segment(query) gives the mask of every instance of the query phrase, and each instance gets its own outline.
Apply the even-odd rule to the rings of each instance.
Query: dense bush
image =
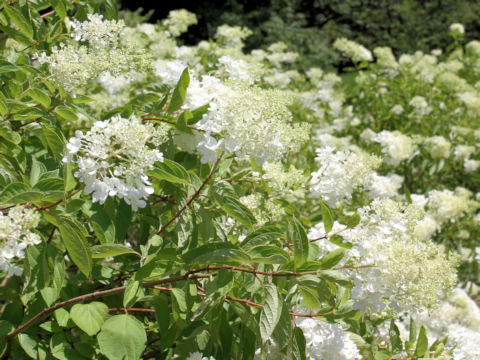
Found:
[[[13,359],[367,359],[416,358],[479,359],[480,311],[471,297],[478,296],[480,247],[479,234],[480,41],[466,42],[463,24],[450,25],[448,50],[395,57],[389,47],[370,49],[341,36],[329,48],[351,64],[343,78],[314,66],[302,72],[302,56],[280,41],[263,50],[243,51],[251,29],[220,25],[212,39],[183,47],[176,40],[198,21],[193,13],[178,9],[156,25],[143,22],[140,14],[124,13],[126,26],[113,1],[3,1],[0,15],[0,356]]]
[[[480,38],[480,23],[477,15],[480,11],[480,4],[474,0],[425,0],[421,1],[413,0],[394,1],[388,0],[345,0],[341,1],[325,0],[256,0],[252,1],[240,0],[193,2],[181,2],[173,6],[183,6],[196,13],[199,18],[199,25],[195,27],[195,31],[185,35],[184,39],[192,43],[214,35],[217,27],[225,23],[234,26],[246,26],[254,32],[246,41],[247,50],[267,47],[280,39],[288,45],[290,50],[303,54],[296,65],[305,70],[311,66],[319,66],[325,68],[344,66],[336,53],[331,50],[330,46],[337,37],[345,37],[355,40],[372,49],[377,46],[389,46],[398,55],[418,50],[427,51],[437,48],[444,49],[450,44],[447,34],[448,24],[461,22],[467,29],[467,40]],[[121,2],[134,9],[139,5],[134,1],[125,0]]]

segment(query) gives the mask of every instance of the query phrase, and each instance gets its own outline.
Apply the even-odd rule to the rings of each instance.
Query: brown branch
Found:
[[[325,239],[329,239],[328,238],[338,234],[349,229],[350,228],[346,227],[344,228],[339,230],[335,232],[326,234],[323,236],[315,239],[311,239],[310,242],[313,242]]]
[[[45,206],[40,207],[35,210],[40,211],[48,209],[53,207],[68,199],[72,197],[81,190],[77,190],[73,192],[65,197],[65,198],[58,201],[52,204]]]
[[[165,229],[181,215],[190,205],[200,194],[200,193],[206,185],[209,182],[215,171],[222,158],[220,157],[219,157],[213,166],[209,174],[205,180],[202,183],[198,190],[196,190],[192,197],[190,197],[183,207],[164,225],[159,227],[159,228],[156,233],[158,235],[162,233]]]
[[[111,308],[110,307],[109,312],[119,312],[119,311],[128,313],[129,312],[142,312],[153,313],[156,311],[152,309],[138,308],[130,308],[126,309],[122,307],[123,308]]]
[[[7,340],[11,340],[21,333],[29,328],[42,318],[50,314],[56,310],[64,307],[85,301],[116,294],[124,292],[126,288],[126,286],[119,287],[102,291],[97,291],[79,296],[56,304],[48,308],[44,309],[31,318],[31,319],[20,325],[12,332],[7,336]],[[145,288],[153,288],[155,285],[172,283],[186,280],[211,277],[208,275],[202,275],[204,274],[195,275],[191,272],[187,272],[185,275],[176,277],[159,280],[150,282],[142,285]]]

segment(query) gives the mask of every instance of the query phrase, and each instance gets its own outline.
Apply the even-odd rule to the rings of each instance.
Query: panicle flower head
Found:
[[[296,319],[296,325],[301,328],[304,334],[306,343],[306,354],[308,359],[323,360],[348,360],[361,359],[360,353],[354,342],[350,338],[348,333],[344,330],[340,324],[330,323],[321,320],[304,317],[300,317]]]
[[[354,62],[367,61],[373,61],[373,57],[371,52],[363,46],[355,42],[342,37],[335,40],[333,44],[333,48],[339,51],[346,57],[351,58]]]
[[[465,33],[465,29],[463,24],[457,23],[452,23],[449,28],[450,32],[457,34],[462,35]]]
[[[401,187],[403,183],[403,177],[399,175],[395,174],[391,174],[384,176],[379,175],[374,171],[371,178],[371,182],[368,186],[368,197],[372,200],[376,198],[390,198],[394,197],[398,195],[398,191]]]
[[[87,194],[92,193],[92,201],[103,204],[109,196],[117,196],[124,199],[135,210],[146,206],[145,199],[154,192],[145,172],[154,168],[154,162],[163,162],[163,153],[151,147],[157,146],[166,140],[168,129],[162,126],[156,128],[151,124],[142,124],[134,117],[127,119],[116,116],[108,120],[95,122],[90,130],[85,134],[77,130],[74,137],[70,138],[67,148],[68,155],[64,158],[65,162],[72,161],[78,165],[78,169],[74,174],[81,182],[85,183],[85,190]]]
[[[230,26],[225,24],[218,27],[216,32],[215,37],[222,45],[228,48],[235,49],[241,49],[244,45],[243,41],[252,34],[251,30],[247,28],[238,26]]]
[[[8,214],[4,214],[0,210],[0,271],[7,273],[7,275],[15,275],[20,276],[24,269],[13,262],[14,258],[19,259],[23,259],[25,255],[24,252],[25,248],[30,245],[36,245],[40,243],[41,239],[39,235],[30,230],[37,227],[40,219],[40,213],[35,210],[26,208],[20,205],[17,205],[9,210]]]
[[[267,181],[274,191],[278,193],[285,193],[301,187],[303,182],[305,181],[305,177],[302,170],[296,169],[294,165],[290,165],[288,171],[284,171],[283,163],[277,162],[265,162],[262,167],[264,173],[262,178]]]
[[[361,221],[359,226],[341,233],[345,240],[355,245],[350,251],[353,257],[357,259],[361,265],[370,265],[371,267],[360,268],[350,272],[354,279],[354,287],[352,291],[352,297],[355,301],[354,308],[375,313],[384,310],[395,311],[414,310],[435,307],[439,298],[450,290],[456,281],[455,268],[458,262],[458,257],[445,255],[442,248],[429,240],[425,241],[416,237],[414,233],[419,220],[423,218],[423,211],[415,205],[404,205],[388,199],[377,199],[369,206],[364,207],[359,210]]]
[[[336,207],[338,202],[350,198],[356,188],[367,185],[374,169],[380,166],[381,160],[375,156],[362,153],[357,153],[347,150],[334,151],[335,149],[327,146],[316,150],[317,155],[316,160],[319,165],[319,169],[311,174],[310,187],[310,195],[315,198],[320,198],[332,207]]]
[[[372,140],[379,143],[382,147],[382,153],[386,156],[385,161],[386,163],[391,165],[396,166],[403,161],[411,158],[416,150],[416,146],[413,140],[409,136],[405,135],[398,131],[391,132],[387,130],[383,130],[372,137]]]
[[[224,86],[219,86],[217,91],[222,93],[210,102],[209,112],[195,125],[206,133],[199,138],[204,149],[197,148],[199,152],[207,151],[202,158],[202,162],[216,161],[216,150],[223,150],[229,153],[234,152],[240,160],[252,158],[261,166],[265,161],[275,161],[280,159],[289,152],[298,150],[303,143],[309,138],[309,126],[305,123],[292,123],[292,115],[288,107],[296,100],[292,93],[276,90],[267,90],[254,87],[240,87],[232,88]],[[213,139],[213,134],[218,134],[220,140]]]
[[[195,14],[190,12],[185,9],[174,10],[170,11],[167,18],[164,23],[168,29],[169,33],[174,37],[176,37],[187,31],[189,26],[197,24],[197,19]]]
[[[453,222],[466,214],[473,213],[479,206],[478,202],[470,199],[471,193],[462,188],[458,188],[454,191],[448,190],[433,190],[428,193],[428,208],[430,212],[438,222],[443,223],[449,221]]]
[[[396,70],[399,66],[393,53],[390,47],[377,47],[373,51],[377,59],[377,63],[380,67],[391,70]]]
[[[451,144],[449,141],[442,136],[434,136],[426,139],[425,144],[430,155],[435,159],[447,158],[450,156]]]
[[[146,71],[151,67],[150,59],[144,51],[122,46],[118,41],[119,35],[124,26],[123,22],[103,20],[101,15],[89,14],[89,21],[81,22],[73,21],[72,25],[75,30],[73,36],[78,41],[86,41],[85,45],[77,43],[60,44],[60,47],[53,47],[51,54],[47,56],[44,52],[35,56],[41,64],[46,63],[57,84],[62,85],[66,91],[75,94],[78,89],[84,86],[91,80],[95,79],[108,70],[114,77],[132,71]]]
[[[70,23],[74,31],[71,36],[77,41],[84,41],[88,42],[89,46],[95,49],[100,49],[106,47],[116,47],[120,34],[125,26],[123,19],[118,21],[114,20],[104,20],[103,15],[95,14],[87,14],[88,21],[80,22],[76,20],[71,21]]]

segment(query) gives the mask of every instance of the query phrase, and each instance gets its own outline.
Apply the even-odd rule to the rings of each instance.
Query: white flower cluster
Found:
[[[203,356],[203,353],[199,352],[192,352],[194,353],[190,353],[186,360],[214,360],[216,359],[212,356],[208,357],[207,356]]]
[[[285,210],[282,206],[277,204],[270,199],[265,199],[261,193],[256,192],[252,194],[241,197],[239,201],[244,205],[251,211],[254,216],[256,220],[256,226],[260,227],[261,226],[268,222],[276,222],[280,221],[285,214]]]
[[[13,258],[22,259],[25,257],[24,251],[27,246],[41,244],[41,239],[39,235],[30,230],[34,228],[38,225],[40,218],[40,213],[36,210],[25,208],[21,205],[17,205],[9,210],[8,214],[4,214],[0,210],[0,271],[4,272],[11,276],[12,275],[20,276],[24,269],[13,262]]]
[[[316,161],[319,165],[319,169],[311,174],[310,187],[310,195],[316,198],[320,198],[330,206],[336,207],[338,202],[350,198],[356,188],[367,185],[373,172],[380,164],[381,160],[375,156],[362,153],[355,153],[348,150],[335,151],[335,149],[327,146],[316,150],[317,155]]]
[[[448,158],[450,155],[451,147],[451,143],[446,139],[442,136],[434,136],[426,139],[425,144],[430,155],[435,159]]]
[[[167,20],[165,20],[164,25],[168,28],[168,32],[174,37],[177,37],[183,33],[187,31],[189,26],[197,24],[197,19],[195,14],[188,11],[184,9],[180,9],[176,10],[173,10],[169,12]]]
[[[453,356],[455,360],[467,360],[480,358],[480,348],[478,344],[480,340],[480,310],[478,306],[463,289],[458,288],[453,291],[451,295],[442,302],[437,310],[433,313],[424,311],[413,318],[417,324],[426,326],[430,344],[436,340],[440,340],[448,336],[447,348],[454,347]]]
[[[434,307],[442,294],[446,293],[456,283],[455,267],[457,263],[457,257],[453,256],[447,259],[441,247],[428,240],[426,241],[415,236],[415,231],[423,215],[423,211],[416,205],[404,205],[388,199],[375,199],[371,205],[358,209],[362,220],[357,227],[342,232],[343,239],[355,245],[349,252],[351,257],[357,259],[357,264],[367,267],[352,270],[350,274],[354,280],[354,286],[352,290],[352,297],[355,302],[354,307],[364,312],[369,310],[374,313],[385,310],[403,311]]]
[[[92,193],[92,201],[103,204],[109,196],[116,196],[123,199],[135,210],[146,206],[145,200],[154,190],[145,172],[152,169],[156,161],[163,162],[163,154],[156,149],[152,149],[149,145],[157,146],[165,141],[168,129],[161,126],[155,128],[152,124],[142,124],[134,117],[127,119],[116,116],[108,120],[95,122],[90,130],[85,135],[80,131],[76,131],[75,136],[70,139],[67,145],[68,155],[64,158],[65,162],[72,161],[78,165],[78,170],[73,174],[86,185],[84,190],[87,194]]]
[[[353,41],[349,40],[345,38],[337,38],[333,44],[333,48],[341,52],[345,56],[352,59],[354,62],[367,61],[373,61],[373,57],[371,52],[363,46]]]
[[[386,156],[385,161],[387,164],[395,166],[399,165],[402,161],[410,159],[413,156],[416,149],[416,145],[413,140],[409,136],[405,135],[398,131],[391,132],[387,130],[384,130],[374,135],[371,140],[378,143],[382,146],[382,153]]]
[[[472,213],[479,207],[479,202],[470,199],[471,195],[471,192],[464,188],[459,187],[454,190],[456,191],[446,190],[433,190],[428,193],[428,210],[439,223],[452,222],[467,214]]]
[[[380,176],[375,171],[372,175],[370,184],[369,184],[367,189],[368,193],[368,197],[372,200],[376,198],[390,198],[394,197],[398,195],[398,191],[401,187],[403,183],[403,177],[399,175],[395,174],[390,174],[386,176]]]
[[[362,358],[356,345],[350,338],[348,333],[344,331],[341,325],[332,323],[328,323],[324,321],[305,317],[296,318],[296,325],[301,328],[304,334],[306,342],[306,354],[308,359],[323,360],[353,360]]]
[[[93,48],[97,50],[107,47],[116,47],[121,31],[124,29],[125,25],[123,20],[116,21],[114,20],[104,20],[103,15],[95,14],[87,14],[88,21],[80,22],[76,20],[71,21],[70,23],[73,29],[72,37],[77,41],[86,41]]]
[[[221,25],[217,29],[215,37],[221,44],[227,48],[236,49],[240,49],[244,46],[243,40],[252,34],[252,31],[247,28],[238,26]]]
[[[449,28],[450,32],[462,35],[465,33],[465,29],[463,24],[457,23],[452,23]]]
[[[177,135],[176,140],[177,144],[188,151],[194,148],[202,155],[201,163],[214,162],[217,158],[217,151],[222,150],[228,153],[235,153],[238,159],[246,159],[253,158],[260,165],[267,161],[274,161],[280,159],[289,152],[298,150],[302,144],[309,138],[309,126],[305,123],[292,123],[292,115],[288,107],[295,99],[290,93],[277,90],[266,90],[254,87],[249,88],[241,87],[228,87],[220,83],[218,79],[204,76],[201,82],[193,83],[192,91],[187,96],[186,103],[193,103],[199,106],[206,104],[210,100],[209,110],[195,126],[203,132],[198,132],[193,135],[182,133]],[[220,136],[218,140],[214,135]]]
[[[305,176],[303,175],[303,171],[296,168],[291,164],[288,171],[284,171],[283,165],[279,162],[265,162],[262,167],[264,173],[262,177],[276,193],[285,193],[290,192],[296,189],[300,188],[305,180]]]
[[[109,71],[114,76],[134,70],[144,71],[150,67],[150,59],[142,51],[120,46],[119,41],[120,34],[125,25],[123,21],[103,20],[102,15],[90,14],[87,21],[83,22],[75,21],[71,22],[74,31],[72,35],[77,42],[65,44],[61,43],[59,47],[54,47],[48,57],[44,52],[36,55],[40,64],[47,63],[50,71],[58,84],[63,86],[65,90],[74,94],[89,81],[95,79],[104,72]],[[86,45],[80,45],[78,41],[86,42]]]

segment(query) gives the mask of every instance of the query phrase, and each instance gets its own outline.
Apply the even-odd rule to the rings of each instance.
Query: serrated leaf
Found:
[[[403,350],[403,345],[402,340],[400,336],[400,332],[393,319],[391,321],[389,332],[390,341],[392,345],[392,350],[393,354],[397,354],[402,352]]]
[[[300,327],[295,327],[293,333],[293,338],[291,354],[291,359],[294,360],[306,360],[306,341],[303,332]]]
[[[206,314],[212,310],[218,305],[223,303],[227,295],[234,285],[234,281],[233,272],[225,270],[220,270],[214,280],[208,283],[205,290],[205,296],[202,302],[195,312],[191,320],[193,321],[204,318]]]
[[[30,202],[35,202],[43,200],[44,196],[43,192],[36,191],[32,191],[28,185],[21,183],[16,182],[8,184],[0,194],[0,204],[20,204]]]
[[[170,113],[172,113],[179,109],[183,104],[185,100],[187,88],[190,82],[189,72],[187,67],[183,72],[173,92],[171,100],[167,110]]]
[[[428,338],[426,332],[425,326],[421,326],[417,340],[415,354],[416,357],[421,357],[425,356],[428,350]]]
[[[127,360],[139,360],[145,348],[147,338],[144,325],[137,319],[130,315],[116,315],[106,320],[101,329],[101,331],[97,336],[98,343],[100,348],[100,352],[110,360],[116,360],[120,359]]]
[[[233,197],[226,195],[222,195],[221,197],[216,193],[214,197],[216,203],[230,216],[250,229],[256,223],[256,219],[248,208],[239,201]]]
[[[77,120],[78,116],[76,114],[72,109],[68,107],[63,105],[60,105],[55,108],[55,113],[59,115],[62,118],[68,121],[73,121]]]
[[[294,256],[294,262],[296,267],[300,267],[308,258],[309,248],[309,242],[303,225],[296,219],[290,222],[288,229],[288,237],[289,241],[293,244]]]
[[[20,30],[27,38],[32,39],[33,35],[33,30],[32,26],[28,20],[23,15],[20,10],[12,6],[7,6],[4,8],[9,18],[17,25]]]
[[[183,260],[188,264],[199,264],[222,263],[232,263],[237,264],[251,261],[250,257],[245,253],[231,244],[220,242],[218,243],[211,243],[192,249],[182,256]]]
[[[325,229],[325,233],[327,233],[327,234],[331,231],[333,226],[334,220],[333,214],[330,208],[322,200],[321,204],[321,208],[322,218],[324,223]]]
[[[150,175],[160,180],[164,180],[175,183],[188,184],[190,183],[190,178],[185,168],[181,165],[173,161],[166,159],[162,162],[157,162],[154,169],[149,172],[149,176]]]
[[[336,265],[337,264],[343,259],[345,251],[343,248],[339,248],[330,252],[320,260],[322,269],[329,269]]]
[[[268,264],[283,264],[287,262],[290,258],[287,252],[277,247],[273,246],[257,246],[252,248],[247,252],[253,262]]]
[[[72,218],[61,216],[59,219],[58,227],[60,231],[63,242],[67,250],[69,256],[83,274],[88,277],[90,275],[93,265],[91,252],[86,239],[87,232],[82,225]]]
[[[133,254],[140,255],[136,251],[129,247],[121,244],[104,244],[100,245],[96,245],[91,247],[92,257],[94,259],[101,259],[109,257],[113,257],[126,254]]]
[[[272,240],[275,240],[279,238],[284,237],[284,235],[281,230],[274,226],[265,226],[254,231],[247,235],[247,237],[242,241],[241,246],[242,248],[263,245]]]
[[[349,217],[346,222],[346,226],[349,228],[354,228],[359,223],[361,219],[359,214],[357,213],[355,213],[355,214]]]
[[[276,286],[272,284],[264,286],[265,296],[265,302],[262,309],[260,317],[260,321],[259,325],[262,342],[266,342],[272,334],[281,316],[282,308],[282,301],[278,293]]]
[[[36,101],[46,108],[48,108],[51,102],[50,96],[44,91],[39,89],[33,89],[28,92],[28,95],[34,99]]]
[[[100,302],[92,302],[87,304],[75,304],[70,311],[70,316],[77,326],[86,333],[91,336],[95,335],[101,328],[103,324],[106,319],[108,312],[108,306]]]
[[[51,4],[55,11],[62,20],[66,17],[66,9],[65,5],[64,0],[50,0]]]
[[[273,338],[280,349],[282,349],[289,344],[292,334],[292,324],[291,317],[289,313],[289,310],[287,306],[282,306],[281,313],[279,320],[272,334],[272,338]]]

